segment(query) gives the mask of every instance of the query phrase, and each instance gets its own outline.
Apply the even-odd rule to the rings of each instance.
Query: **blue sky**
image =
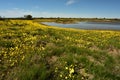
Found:
[[[27,14],[30,14],[35,17],[89,17],[89,18],[93,17],[104,18],[102,17],[111,18],[120,18],[120,0],[1,0],[0,3],[0,16],[9,17],[22,17]]]

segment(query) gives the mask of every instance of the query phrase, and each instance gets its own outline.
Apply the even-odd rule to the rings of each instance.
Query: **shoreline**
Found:
[[[66,27],[64,25],[72,25],[72,24],[62,24],[62,23],[56,23],[56,22],[48,22],[48,25],[47,22],[45,23],[44,22],[41,22],[40,24],[45,25],[45,26],[52,26],[52,27],[54,26],[59,28],[67,28],[68,29],[68,28],[72,28],[72,29],[79,29],[79,30],[99,30],[99,31],[105,30],[105,31],[120,31],[120,29],[119,28],[117,29],[117,28],[104,28],[104,27],[103,28],[100,27],[100,28],[93,28],[90,26],[90,27],[85,27],[84,29],[83,27],[77,27],[73,25],[73,27],[71,26],[70,27]],[[98,22],[95,22],[95,25],[96,23],[99,25],[100,24],[101,25],[101,23]],[[113,24],[108,22],[108,21],[107,24]],[[93,26],[94,26],[94,22],[90,22],[93,23]],[[49,24],[49,23],[53,23],[53,24]],[[107,23],[103,23],[103,25]],[[88,21],[87,23],[89,23]],[[81,24],[80,26],[82,26]],[[79,25],[79,22],[78,25]],[[53,25],[56,24],[56,25]],[[114,23],[113,23],[114,24]],[[60,24],[60,25],[59,25]],[[61,25],[62,24],[62,25]],[[63,25],[63,26],[62,25]]]

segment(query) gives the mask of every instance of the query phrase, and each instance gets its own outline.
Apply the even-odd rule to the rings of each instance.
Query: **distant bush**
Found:
[[[32,15],[24,15],[24,19],[25,18],[29,20],[33,19],[32,18]]]
[[[0,16],[0,20],[4,20],[5,19]]]

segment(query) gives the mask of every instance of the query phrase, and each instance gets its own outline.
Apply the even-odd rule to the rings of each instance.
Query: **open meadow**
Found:
[[[0,76],[0,80],[120,80],[120,31],[96,30],[80,30],[69,28],[61,28],[43,25],[38,23],[31,20],[3,20],[5,21],[0,21]]]

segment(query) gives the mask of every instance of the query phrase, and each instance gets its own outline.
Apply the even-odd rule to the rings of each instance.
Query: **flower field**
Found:
[[[0,80],[120,80],[120,31],[95,30],[79,30],[75,29],[65,28],[52,27],[40,24],[31,20],[6,20],[4,21],[0,21],[0,76]]]

